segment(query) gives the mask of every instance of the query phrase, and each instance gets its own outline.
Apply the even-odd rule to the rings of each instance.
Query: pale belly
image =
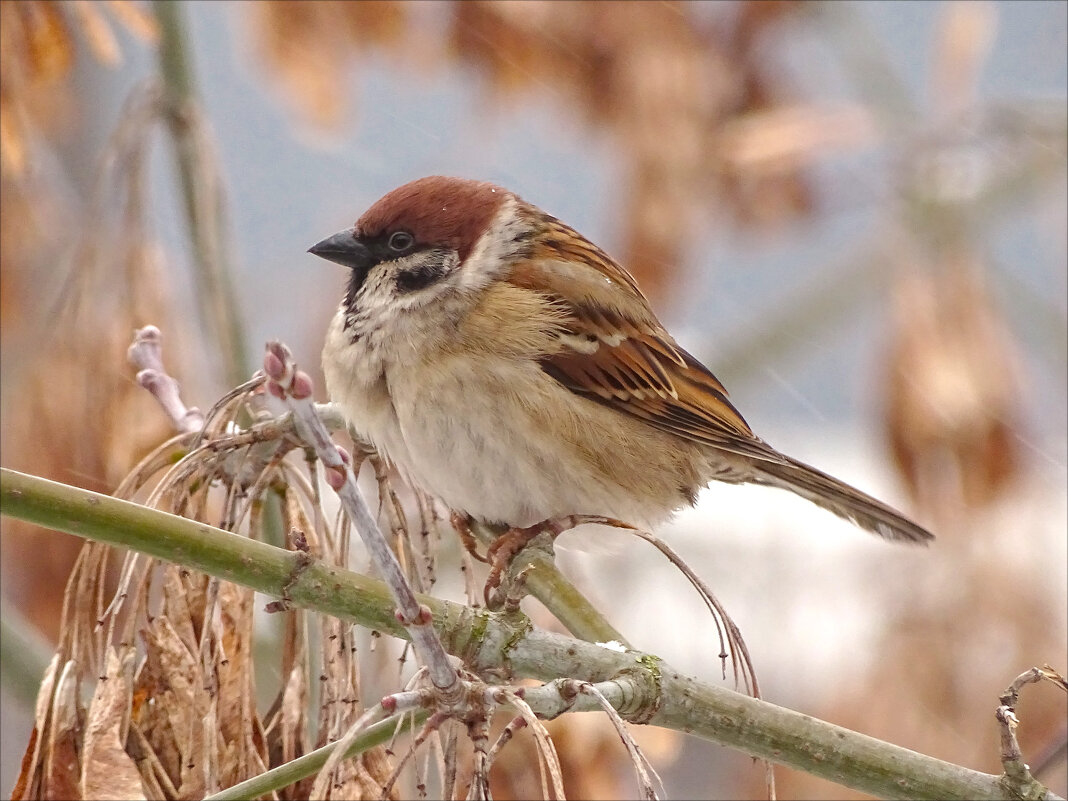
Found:
[[[453,363],[413,372],[398,368],[387,371],[400,442],[395,449],[381,436],[386,455],[417,485],[450,507],[481,519],[521,526],[572,514],[612,516],[637,526],[650,527],[687,501],[692,486],[678,487],[679,459],[688,464],[692,456],[671,451],[675,438],[649,432],[629,419],[570,393],[530,363],[516,363],[509,374]],[[689,476],[689,484],[699,483],[696,476]]]
[[[328,391],[355,429],[417,487],[440,500],[449,508],[488,521],[524,526],[567,515],[598,515],[616,518],[639,527],[650,527],[687,503],[709,476],[707,462],[696,446],[567,391],[531,361],[494,358],[491,367],[468,354],[461,359],[438,351],[433,359],[387,362],[371,359],[367,349],[350,347],[341,330],[342,316],[335,317],[323,354]]]

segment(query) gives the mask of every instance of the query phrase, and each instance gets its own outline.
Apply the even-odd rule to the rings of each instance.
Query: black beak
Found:
[[[330,261],[365,273],[379,261],[368,247],[359,240],[351,228],[333,235],[308,248],[308,252]]]

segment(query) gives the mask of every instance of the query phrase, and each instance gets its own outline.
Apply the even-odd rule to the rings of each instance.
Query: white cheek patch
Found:
[[[352,340],[363,339],[369,349],[399,349],[408,352],[426,339],[439,339],[442,321],[456,318],[466,306],[470,293],[458,291],[461,274],[458,256],[453,252],[444,257],[441,264],[447,270],[446,274],[423,287],[405,290],[398,288],[398,280],[403,280],[404,273],[418,268],[419,254],[377,265],[362,286],[353,308],[346,310],[346,326]]]
[[[415,254],[395,261],[380,263],[373,268],[357,296],[355,318],[370,323],[377,327],[387,325],[399,315],[423,305],[427,302],[427,292],[433,289],[433,285],[426,288],[407,291],[398,288],[398,283],[404,274],[412,270],[421,254]],[[454,274],[459,261],[454,257],[443,261],[443,266],[450,272],[434,284],[449,282],[449,274]]]
[[[492,224],[475,244],[468,256],[459,275],[457,286],[462,289],[473,290],[484,288],[504,269],[507,263],[517,250],[517,238],[525,232],[525,225],[516,213],[517,204],[514,198],[508,198],[502,205],[495,216]]]

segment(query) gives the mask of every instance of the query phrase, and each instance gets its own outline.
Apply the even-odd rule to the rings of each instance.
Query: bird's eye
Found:
[[[405,231],[396,231],[389,237],[388,244],[389,248],[396,252],[402,253],[411,249],[415,242],[414,237],[409,233]]]

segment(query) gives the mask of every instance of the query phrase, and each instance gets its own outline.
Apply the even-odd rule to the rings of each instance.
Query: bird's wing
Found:
[[[524,259],[514,265],[508,281],[546,296],[561,313],[556,322],[558,348],[541,357],[541,368],[569,390],[626,414],[643,419],[655,427],[692,441],[761,460],[782,461],[784,457],[757,437],[732,404],[722,383],[694,357],[679,346],[657,319],[632,277],[603,251],[551,217],[551,224],[565,228],[567,236],[543,238]]]

